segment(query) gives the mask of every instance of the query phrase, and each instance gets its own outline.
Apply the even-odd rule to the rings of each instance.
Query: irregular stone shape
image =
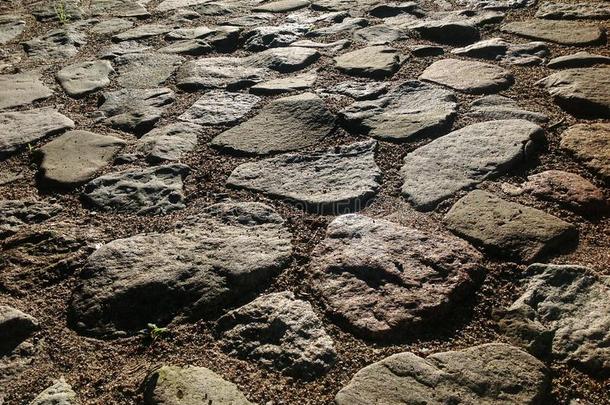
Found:
[[[357,100],[365,100],[374,99],[387,92],[389,88],[388,83],[382,82],[366,82],[344,81],[325,89],[322,93],[338,94],[348,96]]]
[[[329,25],[330,26],[309,31],[306,36],[314,37],[325,36],[329,36],[352,32],[361,28],[368,26],[369,23],[367,19],[361,18],[345,18],[342,22]]]
[[[381,172],[374,160],[375,141],[366,141],[338,147],[319,152],[286,154],[260,161],[242,164],[233,171],[227,181],[228,186],[243,188],[261,192],[270,196],[287,200],[310,212],[327,212],[338,213],[362,209],[368,200],[375,195],[379,187]]]
[[[580,46],[597,44],[603,41],[605,37],[603,32],[600,27],[595,24],[590,24],[578,22],[564,21],[532,20],[516,21],[503,25],[500,30],[504,32],[513,34],[528,38],[557,43],[561,45]]]
[[[541,199],[557,202],[583,214],[593,214],[605,212],[607,204],[603,191],[587,180],[577,174],[556,170],[549,170],[533,175],[527,177],[528,181],[515,188],[503,185],[503,190],[509,194],[516,195],[527,193],[531,194]]]
[[[473,124],[452,132],[433,141],[407,154],[400,173],[403,180],[402,195],[419,210],[431,210],[439,203],[453,195],[457,191],[473,187],[483,181],[506,172],[531,157],[531,147],[545,139],[542,128],[526,120],[498,120]]]
[[[0,17],[0,44],[5,44],[11,41],[20,35],[23,31],[25,29],[26,23],[20,16],[12,15],[4,15]]]
[[[555,102],[567,111],[576,116],[592,118],[599,117],[610,118],[610,66],[595,68],[571,69],[555,73],[539,81],[538,84],[543,85],[554,98]]]
[[[550,60],[547,65],[548,68],[556,69],[577,68],[581,68],[590,67],[599,64],[610,64],[610,57],[599,55],[589,53],[589,52],[582,51],[573,54],[557,57]]]
[[[610,18],[610,5],[603,2],[590,2],[572,3],[548,1],[540,4],[535,15],[538,18],[563,20],[582,19],[606,19]]]
[[[215,57],[211,58],[201,58],[189,61],[183,64],[178,70],[176,74],[177,85],[181,88],[188,91],[192,91],[200,89],[218,88],[237,89],[248,87],[264,80],[270,73],[268,69],[250,65],[247,58],[225,57]]]
[[[244,49],[252,51],[257,51],[277,47],[285,47],[296,41],[309,30],[309,26],[304,24],[298,24],[290,23],[279,26],[263,26],[254,28],[250,30],[243,35],[245,39],[244,45]]]
[[[70,384],[66,383],[63,377],[53,383],[54,384],[40,393],[29,405],[77,405],[77,397]]]
[[[459,91],[473,94],[490,93],[495,93],[510,86],[514,79],[512,74],[508,71],[496,65],[475,61],[469,61],[454,59],[444,59],[435,62],[424,70],[419,79],[433,82],[450,87]]]
[[[335,128],[335,118],[326,107],[322,99],[311,92],[297,95],[276,99],[261,109],[257,115],[238,125],[216,136],[211,142],[211,146],[249,154],[263,155],[300,149],[317,144]]]
[[[248,63],[256,67],[271,69],[283,73],[288,73],[304,69],[316,61],[321,55],[314,49],[291,46],[290,47],[269,49],[255,54],[248,58]]]
[[[311,4],[308,0],[279,0],[265,3],[255,7],[251,11],[258,12],[283,13],[293,11],[307,7]]]
[[[22,226],[43,222],[57,215],[62,211],[62,207],[56,204],[50,204],[42,201],[22,200],[8,200],[2,199],[0,202],[0,237],[6,237],[15,234]]]
[[[73,186],[84,183],[93,178],[97,172],[109,163],[120,149],[126,145],[125,141],[117,137],[97,134],[87,131],[77,130],[67,132],[41,147],[38,151],[41,156],[40,172],[42,181],[56,185],[65,186]]]
[[[218,320],[216,328],[223,346],[226,350],[243,358],[250,359],[260,362],[265,366],[295,377],[314,378],[324,373],[334,364],[337,356],[332,340],[325,331],[321,322],[309,302],[296,299],[293,293],[285,291],[261,296],[248,304],[229,312]]]
[[[165,161],[179,161],[185,154],[194,150],[198,142],[198,135],[202,134],[202,128],[198,125],[187,123],[175,123],[160,128],[156,128],[142,136],[138,141],[136,145],[137,150],[145,154],[146,160],[150,163],[157,163]]]
[[[314,10],[325,11],[337,11],[348,10],[352,12],[363,12],[366,10],[379,3],[379,0],[315,0],[311,2],[311,6]]]
[[[42,83],[39,72],[29,72],[6,75],[0,75],[0,110],[3,109],[28,105],[36,101],[43,100],[53,95],[53,91]]]
[[[415,45],[410,47],[411,55],[418,57],[436,56],[444,54],[444,50],[441,46],[427,45]]]
[[[68,28],[66,29],[60,28],[49,31],[42,36],[23,43],[24,48],[29,57],[46,61],[53,60],[66,60],[76,55],[81,47],[86,44],[85,35],[73,29]]]
[[[157,6],[156,10],[161,11],[168,11],[176,9],[193,7],[202,4],[207,3],[211,0],[164,0]]]
[[[610,181],[610,124],[604,123],[594,123],[590,124],[577,124],[569,128],[562,135],[560,147],[570,152],[587,167],[595,172],[607,181]]]
[[[74,122],[50,107],[24,111],[20,111],[0,113],[0,160],[27,147],[27,145],[68,129],[74,128]]]
[[[490,95],[474,101],[465,116],[476,121],[486,121],[512,119],[521,119],[533,122],[540,125],[548,122],[548,116],[541,113],[521,109],[514,100],[500,96],[494,95]],[[498,97],[506,100],[501,103],[497,103]]]
[[[312,287],[321,298],[326,311],[332,316],[339,318],[342,324],[356,335],[372,339],[380,340],[418,333],[448,319],[457,304],[472,294],[482,275],[480,265],[481,255],[465,242],[452,236],[436,235],[383,220],[370,218],[359,214],[348,214],[336,218],[328,227],[325,239],[314,249],[310,266],[312,273]]]
[[[458,55],[477,58],[492,59],[496,59],[506,54],[510,45],[508,42],[501,38],[490,38],[492,39],[483,40],[467,46],[465,47],[453,49],[451,52]]]
[[[360,29],[354,32],[353,36],[356,41],[363,42],[373,45],[382,45],[401,40],[405,38],[405,32],[397,28],[382,24],[375,25]]]
[[[340,114],[345,125],[379,139],[397,141],[403,141],[424,136],[437,136],[449,129],[457,112],[457,100],[453,92],[427,83],[416,81],[406,81],[384,96],[375,100],[357,102],[342,110]]]
[[[135,41],[126,41],[113,44],[105,48],[100,54],[100,58],[105,59],[114,59],[122,55],[134,53],[140,53],[152,49],[152,46],[145,45]]]
[[[181,164],[173,164],[157,167],[141,169],[131,169],[110,173],[99,177],[86,184],[83,195],[88,202],[97,209],[121,213],[135,213],[140,215],[151,214],[163,214],[184,208],[183,178],[187,175],[190,170],[188,166]]]
[[[116,42],[132,40],[139,40],[162,35],[167,33],[173,29],[169,26],[161,24],[144,24],[146,25],[141,25],[118,34],[115,35],[111,38]]]
[[[230,202],[213,205],[198,211],[197,215],[181,221],[180,227],[168,233],[147,233],[113,241],[96,250],[85,263],[85,275],[72,300],[69,313],[71,322],[79,331],[97,336],[108,337],[137,332],[151,322],[162,327],[172,321],[194,321],[217,314],[220,310],[249,294],[267,285],[270,279],[289,264],[292,252],[291,235],[285,228],[283,219],[268,206],[251,202],[236,203]]]
[[[149,405],[194,405],[207,403],[223,405],[255,405],[249,402],[235,384],[225,380],[220,376],[207,368],[190,366],[185,367],[163,366],[148,376],[144,386],[144,404]]]
[[[101,16],[106,17],[110,16],[115,17],[122,17],[129,18],[133,17],[138,18],[145,18],[151,15],[149,13],[143,5],[146,1],[124,0],[90,0],[89,5],[89,13],[93,16]]]
[[[610,349],[607,344],[610,337],[610,277],[598,274],[589,268],[573,265],[533,264],[528,269],[529,276],[525,291],[508,310],[506,317],[513,316],[514,322],[502,324],[502,331],[515,343],[526,346],[530,342],[537,339],[543,334],[551,334],[551,339],[546,340],[548,350],[557,361],[574,365],[589,372],[598,374],[610,370]],[[534,323],[540,324],[541,328],[532,333],[531,329],[523,327]]]
[[[190,55],[197,56],[201,55],[206,54],[213,51],[214,49],[209,43],[204,40],[196,39],[177,41],[167,46],[158,49],[158,52],[162,53]]]
[[[376,79],[381,79],[392,75],[400,68],[401,62],[401,56],[397,49],[384,46],[373,46],[346,53],[334,58],[337,68],[342,72],[350,75],[368,77]]]
[[[444,222],[451,231],[471,242],[488,250],[510,258],[526,262],[530,262],[544,254],[550,253],[575,240],[577,236],[577,230],[573,225],[542,211],[519,204],[503,200],[492,194],[481,190],[474,190],[456,202],[444,218]]]
[[[292,42],[292,46],[297,46],[299,47],[316,49],[320,52],[324,54],[328,54],[333,55],[342,50],[350,46],[350,42],[347,40],[339,40],[332,42],[326,43],[322,43],[309,40],[300,40],[293,43]]]
[[[430,20],[411,25],[409,28],[417,32],[422,38],[434,41],[439,43],[452,45],[459,44],[470,43],[476,41],[480,38],[479,30],[474,26],[466,22],[454,21]]]
[[[181,120],[202,125],[223,125],[232,124],[238,121],[251,111],[254,106],[260,101],[260,98],[254,95],[214,90],[206,93],[182,114],[177,118]]]
[[[168,40],[176,41],[187,40],[200,40],[219,52],[230,52],[236,49],[241,30],[239,27],[223,26],[210,27],[202,26],[201,27],[187,28],[182,28],[174,30],[168,33],[165,38]]]
[[[418,4],[412,0],[407,2],[394,2],[382,3],[375,5],[369,9],[368,13],[373,16],[378,18],[382,18],[393,17],[402,14],[410,14],[418,16],[423,16],[424,12],[420,9]]]
[[[109,35],[117,33],[123,31],[127,30],[133,27],[134,23],[129,20],[121,18],[112,18],[114,19],[105,20],[101,21],[93,26],[89,32],[100,35]]]
[[[459,0],[457,2],[459,5],[463,5],[475,8],[487,9],[492,10],[507,10],[528,7],[532,6],[535,2],[535,0]]]
[[[51,21],[59,21],[60,17],[60,12],[68,21],[81,19],[85,17],[85,12],[77,0],[69,0],[65,1],[59,5],[51,1],[47,0],[36,2],[33,5],[32,13],[38,21],[46,22]]]
[[[176,55],[170,55],[159,53],[141,53],[118,56],[114,61],[114,65],[119,75],[117,81],[120,86],[127,88],[148,88],[162,84],[169,78],[179,65],[184,62],[184,58]]]
[[[105,116],[104,122],[115,128],[135,133],[137,134],[146,132],[151,129],[156,122],[160,119],[163,112],[174,100],[174,92],[167,88],[158,88],[154,89],[123,89],[111,92],[103,93],[104,103],[100,106],[100,110]]]
[[[311,71],[299,75],[288,77],[284,77],[260,83],[255,85],[250,88],[250,92],[254,94],[265,95],[275,95],[295,91],[310,89],[314,84],[317,78],[315,71]]]
[[[0,305],[0,354],[6,354],[11,352],[24,341],[30,337],[35,332],[39,329],[39,323],[37,319],[14,308],[8,306]]]
[[[360,370],[335,398],[336,405],[357,405],[380,404],[388,405],[411,404],[446,404],[455,403],[489,405],[497,404],[516,405],[532,405],[545,402],[550,386],[550,372],[543,363],[527,353],[515,347],[501,343],[492,343],[467,348],[459,351],[442,352],[422,358],[408,352],[393,355]]]
[[[75,97],[82,96],[96,91],[106,86],[110,83],[109,76],[114,70],[109,62],[105,60],[99,60],[95,61],[89,61],[67,66],[57,72],[56,77],[62,87],[68,95]]]
[[[539,65],[543,63],[545,58],[549,53],[548,45],[544,42],[531,42],[523,44],[511,44],[509,47],[507,52],[502,61],[509,64],[514,65],[528,66],[533,65]]]

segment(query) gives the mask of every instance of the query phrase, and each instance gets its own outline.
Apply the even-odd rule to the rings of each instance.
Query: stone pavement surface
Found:
[[[610,317],[610,49],[607,44],[610,4],[600,0],[415,0],[6,0],[0,8],[0,404],[339,404],[610,404]]]

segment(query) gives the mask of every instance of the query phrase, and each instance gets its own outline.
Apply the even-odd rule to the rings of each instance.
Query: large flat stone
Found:
[[[96,91],[110,84],[109,75],[115,72],[108,60],[98,60],[96,61],[87,61],[67,66],[57,72],[56,77],[59,82],[68,95],[75,97],[82,96]]]
[[[4,15],[0,17],[0,44],[5,44],[11,41],[20,35],[26,27],[26,23],[22,17],[15,15]]]
[[[606,181],[610,181],[610,124],[604,123],[594,123],[590,124],[577,124],[567,129],[562,135],[560,147],[570,152],[587,167],[595,172]]]
[[[176,74],[176,79],[177,85],[181,88],[189,91],[193,90],[217,88],[238,89],[251,86],[262,81],[272,73],[265,67],[254,66],[250,65],[248,58],[226,57],[214,57],[212,58],[202,58],[189,61],[183,64],[178,70]]]
[[[248,114],[261,99],[255,95],[217,90],[206,92],[202,97],[201,97],[178,118],[180,120],[202,125],[226,125],[235,123]]]
[[[113,63],[119,76],[116,83],[126,88],[149,88],[163,84],[185,60],[181,56],[150,52],[152,53],[139,53],[123,55],[114,59]]]
[[[86,44],[86,37],[83,33],[71,28],[59,28],[50,31],[43,35],[23,43],[24,48],[29,57],[48,63],[51,61],[64,60],[74,57],[79,52],[80,48]]]
[[[566,2],[546,1],[541,3],[535,15],[538,18],[563,20],[582,19],[606,19],[610,18],[610,5],[606,2],[580,2],[574,3]]]
[[[31,104],[36,101],[43,100],[50,97],[54,94],[52,90],[42,83],[40,79],[40,73],[34,71],[7,75],[0,75],[0,110],[12,107],[17,107]]]
[[[384,46],[371,46],[343,54],[334,58],[337,69],[347,74],[357,76],[361,76],[379,79],[393,75],[400,68],[401,62],[401,56],[397,50],[393,48]]]
[[[166,161],[180,161],[186,153],[193,151],[198,143],[198,136],[203,133],[202,127],[198,125],[190,123],[175,123],[154,129],[142,136],[138,141],[135,148],[140,152],[144,154],[147,161],[154,164]]]
[[[603,41],[605,37],[604,33],[599,26],[595,24],[566,21],[556,21],[536,19],[532,20],[517,21],[506,24],[501,27],[501,31],[521,36],[527,38],[553,42],[563,45],[580,46],[597,44]]]
[[[514,79],[512,74],[508,71],[498,66],[492,64],[474,61],[469,61],[454,59],[444,59],[435,62],[423,71],[418,79],[437,83],[446,86],[462,92],[475,94],[488,93],[495,93],[510,86]]]

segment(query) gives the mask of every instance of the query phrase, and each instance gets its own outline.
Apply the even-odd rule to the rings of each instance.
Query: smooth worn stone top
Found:
[[[76,97],[85,95],[107,86],[110,82],[109,75],[115,72],[108,60],[98,60],[96,61],[87,61],[68,66],[57,72],[56,77],[59,82],[68,95]]]
[[[350,75],[367,77],[379,79],[393,75],[400,68],[401,62],[401,56],[397,49],[385,46],[371,46],[337,56],[334,60],[338,69],[343,72]]]
[[[610,57],[601,55],[594,54],[584,51],[583,51],[572,54],[558,57],[552,59],[547,63],[547,67],[554,69],[581,68],[589,67],[598,64],[604,64],[606,65],[610,64]]]
[[[50,97],[54,94],[52,90],[42,83],[40,79],[40,73],[33,71],[29,72],[6,75],[0,75],[0,110],[12,107],[22,106],[31,104],[36,101],[43,100]]]
[[[419,77],[420,80],[431,81],[463,92],[475,94],[488,93],[495,93],[510,86],[514,79],[512,74],[508,71],[498,66],[492,64],[475,61],[469,61],[454,59],[444,59],[435,62],[431,65],[427,67]]]
[[[498,175],[520,164],[531,157],[531,147],[544,139],[543,130],[537,125],[528,121],[512,119],[482,122],[470,125],[443,136],[407,154],[400,173],[403,180],[402,193],[418,210],[431,210],[439,203],[460,190],[470,188],[483,181]]]
[[[513,259],[530,262],[544,254],[553,253],[556,249],[564,248],[577,240],[577,230],[575,226],[540,210],[504,200],[490,193],[480,190],[474,190],[456,202],[444,218],[444,223],[452,232],[493,253]]]
[[[253,8],[252,11],[257,12],[262,12],[281,13],[293,11],[310,6],[310,1],[306,0],[281,0],[275,1],[267,2]]]
[[[610,181],[610,124],[606,123],[594,123],[590,124],[577,124],[569,128],[562,134],[560,146],[570,152],[587,167],[595,172],[606,181]]]
[[[460,302],[466,299],[473,293],[482,275],[480,264],[482,256],[466,242],[453,236],[433,234],[380,219],[376,219],[357,214],[348,214],[336,218],[328,227],[325,239],[313,250],[310,268],[313,274],[312,287],[321,298],[325,309],[331,316],[338,317],[346,328],[359,336],[377,340],[415,335],[422,330],[429,330],[448,320]]]
[[[540,4],[536,13],[535,16],[539,18],[564,20],[581,19],[606,19],[610,18],[610,5],[606,2],[592,1],[571,3],[567,2],[545,1]]]
[[[553,42],[563,45],[577,46],[592,45],[600,43],[604,40],[604,33],[600,27],[596,24],[567,21],[554,21],[538,19],[533,20],[517,21],[506,24],[501,27],[502,32],[514,34],[527,38]]]
[[[217,136],[211,141],[211,145],[220,148],[243,153],[261,155],[295,150],[315,145],[325,137],[335,128],[335,118],[326,107],[323,100],[313,93],[304,93],[297,95],[276,99],[261,109],[259,113],[241,124],[226,131]]]
[[[375,404],[392,405],[415,404],[442,405],[448,404],[491,405],[534,405],[543,403],[550,389],[550,372],[542,362],[518,348],[502,343],[491,343],[467,348],[462,350],[437,353],[424,358],[408,352],[396,354],[368,366],[356,373],[348,385],[337,394],[335,400],[338,405],[368,405]]]

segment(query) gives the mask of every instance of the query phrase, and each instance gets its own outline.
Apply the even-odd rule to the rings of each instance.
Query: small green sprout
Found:
[[[67,24],[69,20],[70,16],[69,16],[67,11],[65,2],[62,0],[58,0],[54,5],[54,9],[57,17],[60,23],[63,25]]]
[[[171,332],[165,327],[158,327],[157,325],[153,324],[149,324],[147,325],[148,329],[148,333],[150,337],[150,339],[154,342],[159,339],[169,334]]]

